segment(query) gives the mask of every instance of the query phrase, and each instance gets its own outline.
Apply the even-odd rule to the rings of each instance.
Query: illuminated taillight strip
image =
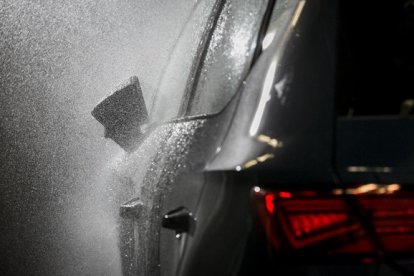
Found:
[[[257,206],[261,205],[259,216],[262,222],[266,227],[266,236],[273,248],[279,252],[286,250],[300,249],[321,244],[329,245],[334,252],[349,254],[362,254],[375,253],[379,250],[388,250],[393,253],[408,250],[414,251],[414,193],[401,191],[400,186],[397,190],[387,193],[372,193],[376,189],[370,189],[368,194],[361,193],[369,184],[350,190],[359,192],[351,195],[347,188],[346,193],[309,191],[294,192],[290,191],[270,191],[255,187],[252,192]],[[390,185],[377,185],[378,190],[389,186],[393,188],[396,184]],[[286,248],[286,244],[290,244],[290,249]],[[371,182],[370,186],[375,187]],[[400,237],[405,236],[405,240]]]

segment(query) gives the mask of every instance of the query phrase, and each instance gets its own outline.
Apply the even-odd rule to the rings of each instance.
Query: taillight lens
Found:
[[[414,257],[414,192],[403,192],[398,184],[382,185],[370,183],[350,189],[326,191],[273,191],[255,187],[252,192],[253,198],[258,211],[259,217],[269,243],[272,247],[274,253],[285,256],[312,252],[311,257],[318,258],[322,256],[365,256],[382,258],[385,256]]]

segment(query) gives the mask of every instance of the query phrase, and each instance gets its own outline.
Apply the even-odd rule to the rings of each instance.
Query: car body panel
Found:
[[[160,252],[153,246],[160,243],[159,229],[161,212],[165,206],[172,206],[171,199],[177,206],[186,205],[193,210],[202,226],[197,227],[196,233],[184,244],[174,242],[171,238],[161,239],[161,248],[166,248],[165,242],[174,250],[162,253],[178,261],[177,254],[182,256],[184,264],[180,266],[170,264],[163,273],[172,273],[176,268],[178,275],[192,275],[197,266],[200,247],[208,236],[204,230],[213,227],[207,213],[201,211],[214,201],[202,201],[196,206],[180,197],[165,199],[174,189],[183,190],[187,186],[182,175],[193,174],[189,179],[200,179],[194,183],[202,183],[200,173],[218,171],[238,171],[251,168],[246,165],[251,159],[263,164],[273,158],[272,170],[286,171],[287,166],[294,175],[299,171],[311,171],[317,168],[325,178],[330,172],[330,150],[322,154],[317,150],[326,149],[327,142],[331,141],[331,101],[327,97],[332,94],[329,78],[324,74],[324,82],[318,81],[326,71],[325,67],[331,65],[329,59],[321,59],[329,64],[318,64],[319,68],[312,68],[312,60],[303,68],[303,64],[315,48],[311,48],[298,57],[293,53],[299,49],[307,49],[309,37],[302,36],[303,28],[311,28],[316,25],[307,26],[309,22],[314,23],[321,10],[318,2],[307,4],[303,1],[293,1],[288,5],[276,5],[275,11],[280,14],[269,25],[273,27],[267,31],[277,33],[255,62],[248,76],[236,94],[220,113],[211,115],[188,117],[170,122],[152,129],[138,150],[130,154],[119,168],[119,177],[131,187],[131,197],[139,197],[143,202],[142,214],[133,222],[124,219],[122,236],[124,271],[125,275],[158,275],[161,271],[159,266]],[[318,120],[312,116],[315,106],[326,102],[325,108],[326,120]],[[225,181],[221,185],[236,195],[239,191],[235,182]],[[316,29],[313,33],[315,47],[325,42]],[[288,157],[293,156],[299,151],[303,151],[304,161],[300,162]],[[315,105],[310,105],[308,109],[301,109],[310,99],[315,99]],[[283,122],[292,119],[296,122],[295,127],[286,126]],[[301,97],[305,88],[309,88],[309,94],[305,97]],[[196,188],[193,195],[196,199],[201,188]],[[240,220],[233,227],[241,226],[246,220]],[[313,138],[313,147],[309,149],[309,137]],[[291,85],[295,83],[300,83],[299,88]],[[248,187],[248,183],[245,183],[239,187]],[[323,132],[312,132],[324,128]],[[228,224],[216,226],[220,229]],[[300,78],[293,79],[293,73]],[[283,98],[277,95],[283,92]],[[187,241],[185,235],[181,239]],[[318,72],[312,75],[308,72]],[[306,69],[303,73],[300,68]]]
[[[332,181],[332,160],[334,121],[335,57],[334,45],[329,45],[328,40],[334,38],[334,26],[328,24],[332,19],[331,15],[324,17],[324,11],[335,8],[335,2],[330,5],[313,2],[290,1],[290,6],[284,6],[285,10],[275,9],[279,14],[270,24],[269,35],[275,34],[272,41],[259,57],[251,71],[240,94],[240,98],[234,120],[220,151],[214,159],[209,162],[207,169],[213,170],[222,169],[231,170],[247,168],[256,168],[279,173],[288,181]],[[264,158],[268,162],[261,162]]]
[[[364,166],[365,159],[360,163],[353,162],[355,156],[347,154],[350,140],[345,138],[355,132],[354,126],[337,125],[335,105],[336,55],[336,21],[337,1],[298,1],[277,1],[264,39],[255,46],[262,48],[237,92],[219,113],[207,115],[186,116],[152,128],[140,148],[129,156],[121,167],[119,176],[131,186],[131,196],[142,198],[144,207],[140,216],[134,221],[126,221],[122,236],[124,252],[133,252],[134,256],[124,255],[124,275],[227,275],[236,271],[244,250],[251,221],[249,203],[248,188],[257,184],[275,187],[279,185],[300,188],[326,184],[331,187],[339,185],[344,180],[348,182],[373,181],[372,175],[345,175],[341,170],[354,164]],[[174,231],[165,229],[160,232],[162,214],[181,206],[186,207],[196,218],[194,232],[177,235]],[[190,83],[191,91],[196,92],[197,83]],[[358,147],[362,145],[358,143],[359,136],[352,145]],[[150,148],[151,154],[144,153],[146,146]]]

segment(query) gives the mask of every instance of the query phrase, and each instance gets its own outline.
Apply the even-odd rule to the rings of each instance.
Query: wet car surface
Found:
[[[293,187],[304,190],[314,187],[337,188],[343,182],[381,182],[373,190],[390,189],[390,182],[409,184],[412,179],[411,153],[412,144],[403,139],[392,156],[383,151],[385,158],[380,160],[373,152],[382,147],[351,134],[364,131],[364,121],[359,129],[353,118],[337,117],[335,108],[337,2],[304,1],[203,1],[195,4],[139,3],[72,3],[67,6],[5,3],[1,10],[9,20],[4,29],[10,38],[3,43],[4,55],[2,88],[7,94],[2,115],[3,177],[2,223],[4,232],[2,260],[6,261],[5,274],[70,275],[249,275],[255,272],[306,275],[358,273],[364,275],[376,273],[376,266],[321,266],[291,265],[278,268],[278,258],[268,259],[269,244],[260,244],[261,234],[252,230],[258,221],[252,209],[251,189],[261,187],[258,191]],[[121,149],[107,130],[117,122],[102,126],[89,113],[113,91],[122,92],[126,86],[116,86],[135,75],[148,111],[148,121],[138,126],[140,139],[126,139],[131,146]],[[413,136],[410,115],[402,128],[404,138]],[[185,16],[177,21],[167,16],[169,8]],[[397,270],[384,266],[379,272],[390,276]],[[359,158],[349,152],[360,152],[362,147],[366,152]],[[127,113],[121,104],[115,105],[114,110]],[[142,11],[162,11],[154,16]],[[379,129],[368,123],[374,134]],[[135,33],[135,26],[142,26],[142,31]]]

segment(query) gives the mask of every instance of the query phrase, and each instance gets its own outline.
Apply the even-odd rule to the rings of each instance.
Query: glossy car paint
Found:
[[[215,159],[210,162],[209,168],[244,169],[248,162],[262,156],[267,156],[268,168],[286,174],[293,180],[299,170],[302,174],[308,173],[316,179],[319,171],[322,179],[328,177],[331,170],[332,136],[334,122],[333,107],[335,66],[334,59],[334,45],[329,45],[327,40],[334,35],[334,27],[331,23],[332,18],[323,16],[325,9],[335,10],[334,7],[327,7],[318,2],[312,3],[291,1],[289,5],[279,4],[275,10],[274,19],[269,26],[268,36],[274,36],[272,41],[259,57],[247,79],[232,125],[220,152]],[[258,160],[257,164],[265,163]],[[240,148],[246,149],[240,152]]]
[[[370,164],[362,158],[351,157],[348,142],[353,141],[353,146],[366,147],[370,141],[369,136],[359,141],[367,129],[358,133],[357,125],[350,123],[347,130],[345,123],[337,122],[335,109],[336,47],[337,2],[286,1],[277,3],[262,44],[262,51],[253,66],[238,93],[224,110],[216,115],[206,117],[204,126],[194,138],[196,149],[189,162],[198,164],[197,169],[205,172],[202,178],[211,179],[214,175],[220,179],[203,181],[206,188],[221,182],[223,192],[211,191],[210,200],[200,199],[195,212],[199,222],[194,233],[180,236],[176,241],[177,251],[175,257],[178,264],[177,275],[227,275],[228,271],[235,273],[241,260],[240,256],[250,225],[249,213],[242,214],[248,209],[245,204],[248,200],[246,186],[250,187],[257,183],[268,186],[287,185],[298,188],[313,186],[338,186],[344,181],[349,183],[369,181],[364,175],[356,171],[352,178],[344,178],[337,170],[341,171],[346,156],[348,164],[358,160],[355,164]],[[412,180],[410,155],[401,157],[402,153],[412,148],[412,143],[405,140],[404,146],[394,152],[406,163],[402,163],[406,171],[381,178],[379,181]],[[394,125],[404,132],[404,137],[411,137],[412,123],[408,119]],[[222,222],[227,212],[240,216],[238,220]],[[386,165],[399,160],[385,151]],[[385,173],[381,168],[378,157],[373,168],[378,173]],[[222,203],[229,194],[236,194],[229,201],[235,205]],[[237,229],[233,235],[228,235],[227,229]],[[231,246],[234,241],[239,241],[239,249]],[[170,245],[174,243],[170,232],[170,241],[164,241]],[[374,153],[375,143],[368,151]],[[182,187],[171,193],[180,193]],[[240,212],[233,210],[234,205],[238,207]],[[179,204],[179,200],[169,205]],[[224,252],[226,257],[217,253]],[[391,126],[388,133],[393,133]],[[209,213],[202,212],[209,208]],[[169,246],[164,244],[163,249]],[[163,271],[168,274],[173,272]]]
[[[319,19],[325,9],[333,9],[315,2],[307,5],[303,2],[277,3],[267,33],[274,37],[258,58],[238,94],[221,113],[207,118],[204,131],[197,144],[212,145],[209,156],[202,156],[196,160],[206,160],[203,170],[209,172],[204,175],[216,174],[211,171],[226,171],[230,179],[223,183],[223,196],[230,194],[238,195],[225,204],[220,204],[220,200],[200,201],[196,213],[198,219],[202,222],[209,220],[208,224],[199,224],[195,232],[187,238],[185,248],[177,275],[227,275],[228,271],[236,273],[251,225],[251,218],[248,211],[249,194],[247,188],[258,182],[257,173],[229,173],[229,171],[239,171],[258,168],[265,172],[266,162],[271,173],[278,172],[278,181],[289,181],[309,184],[313,181],[328,182],[332,180],[331,148],[326,146],[332,143],[333,122],[334,60],[334,52],[330,59],[325,57],[327,50],[326,36],[333,35],[334,27],[325,29],[326,23],[333,18]],[[224,133],[221,143],[216,144],[217,139],[208,139],[208,134]],[[231,213],[240,220],[222,222],[226,212]],[[207,206],[221,211],[210,211],[208,220],[201,211]],[[292,127],[286,126],[285,119],[297,123]],[[319,111],[326,114],[326,121],[321,119]],[[320,105],[323,107],[315,113],[315,107]],[[239,248],[232,246],[234,242],[239,243]],[[230,228],[233,234],[225,235]],[[204,185],[215,186],[211,182]],[[225,256],[218,255],[221,251]],[[302,160],[296,160],[299,155]],[[309,108],[302,108],[307,104]]]
[[[281,171],[296,175],[298,171],[311,172],[315,180],[330,179],[330,151],[326,152],[326,143],[332,140],[333,84],[333,56],[326,58],[326,35],[331,33],[323,28],[330,19],[315,20],[327,8],[318,2],[291,1],[276,4],[262,51],[236,95],[220,113],[213,115],[191,117],[174,121],[156,129],[149,136],[138,151],[130,156],[130,162],[126,162],[125,167],[131,174],[123,172],[122,177],[133,186],[136,194],[140,194],[145,208],[135,223],[127,220],[123,237],[124,245],[124,273],[141,273],[145,275],[154,275],[162,272],[166,275],[192,275],[202,273],[211,274],[212,264],[216,262],[215,273],[223,273],[234,270],[240,260],[248,230],[248,216],[240,217],[233,223],[226,224],[222,219],[233,210],[228,204],[233,202],[234,206],[245,206],[239,210],[247,210],[248,198],[248,187],[255,182],[254,177],[241,179],[228,172],[249,169],[249,164],[257,164],[274,159],[272,170],[279,165]],[[173,231],[163,230],[161,240],[161,263],[159,263],[160,254],[157,248],[147,248],[147,256],[135,253],[144,251],[143,241],[150,240],[147,246],[155,246],[160,240],[158,233],[162,214],[182,205],[193,212],[197,220],[195,231],[190,235],[182,234],[177,241]],[[138,166],[140,151],[158,138],[160,142],[143,180],[137,177],[142,174],[133,171]],[[225,228],[239,230],[240,236],[219,234]],[[291,158],[297,151],[301,151],[302,161]],[[312,116],[321,117],[320,112],[326,112],[326,120],[318,120]],[[293,128],[283,124],[289,119],[296,123]],[[242,244],[239,248],[223,245],[227,243]],[[228,259],[213,255],[220,250]],[[319,104],[325,109],[314,112]],[[150,222],[146,227],[142,220]],[[309,108],[299,108],[308,104]],[[213,251],[208,251],[207,244]],[[210,188],[214,191],[204,192]],[[314,148],[308,147],[311,142]],[[131,237],[134,232],[135,240]],[[305,89],[310,91],[307,95]]]
[[[198,198],[199,185],[204,184],[203,168],[212,155],[216,153],[223,139],[234,112],[234,101],[219,115],[206,115],[187,117],[173,121],[151,129],[137,151],[129,155],[123,163],[119,165],[118,180],[121,186],[129,186],[131,191],[131,198],[139,197],[143,206],[139,215],[134,219],[122,219],[121,247],[124,275],[157,275],[161,272],[167,275],[173,275],[175,271],[183,268],[170,261],[180,256],[174,255],[175,247],[160,245],[164,249],[160,252],[159,246],[160,238],[159,233],[162,214],[170,210],[165,210],[165,206],[169,206],[173,209],[184,203],[186,208],[195,213],[197,204],[191,198]],[[223,16],[232,16],[233,20],[240,20],[240,24],[224,20],[223,31],[236,35],[240,35],[240,31],[246,31],[245,25],[250,23],[255,28],[260,28],[261,17],[266,8],[267,1],[263,1],[259,7],[255,1],[246,2],[243,6],[229,1],[222,3],[224,12],[228,2],[229,9]],[[251,58],[247,57],[241,65],[237,55],[228,57],[228,69],[240,67],[241,73],[250,67]],[[243,35],[247,37],[238,37],[237,45],[246,44],[249,55],[251,43],[256,43],[257,37],[257,30]],[[179,194],[187,194],[186,197],[177,197],[183,200],[169,204],[174,197],[168,194],[177,187],[187,188]],[[248,4],[256,6],[255,12],[260,16],[252,17],[254,10],[246,10],[244,6]],[[224,47],[216,47],[214,40],[212,50],[224,51],[223,55],[229,55]],[[237,10],[244,8],[249,15],[245,16]],[[189,187],[194,187],[195,191],[191,195]],[[203,216],[196,218],[202,222]],[[174,237],[173,230],[168,235]],[[197,57],[194,64],[200,63]],[[238,75],[238,80],[235,84],[242,81]],[[227,38],[223,41],[233,42]],[[202,47],[199,51],[207,51]],[[225,31],[228,26],[230,31]],[[191,183],[186,179],[192,179]],[[203,77],[202,71],[199,76]],[[208,31],[206,35],[211,35]],[[183,242],[187,239],[183,237]],[[160,260],[163,256],[168,256]],[[190,174],[186,177],[181,176]]]
[[[247,53],[259,53],[255,58],[246,60],[240,73],[246,75],[237,92],[220,113],[209,115],[200,115],[189,107],[192,101],[197,101],[197,93],[208,93],[210,89],[219,89],[223,86],[201,85],[201,92],[197,90],[203,76],[210,49],[205,47],[211,42],[214,47],[214,26],[221,26],[215,16],[205,34],[210,37],[202,41],[192,69],[181,109],[183,119],[178,119],[152,129],[138,150],[130,155],[119,168],[119,180],[125,185],[130,187],[132,199],[138,197],[142,205],[135,218],[124,218],[121,236],[123,271],[125,275],[225,275],[237,273],[244,251],[251,226],[249,207],[249,188],[256,184],[269,185],[282,184],[299,186],[319,184],[338,185],[340,180],[336,173],[335,159],[337,142],[335,138],[336,124],[335,98],[337,1],[278,1],[273,9],[263,37]],[[179,207],[185,207],[195,218],[194,227],[187,233],[176,233],[170,229],[160,231],[162,215]],[[218,40],[222,49],[237,47],[230,40]],[[218,1],[215,7],[217,15],[226,10],[226,3]],[[223,72],[237,66],[238,59],[229,57],[229,68],[223,68]],[[257,33],[250,33],[254,37],[262,37]]]

